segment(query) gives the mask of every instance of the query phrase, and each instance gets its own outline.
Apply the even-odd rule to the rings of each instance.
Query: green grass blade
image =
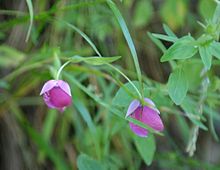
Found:
[[[65,24],[74,30],[82,36],[90,45],[94,50],[99,57],[103,57],[102,56],[98,50],[95,45],[85,33],[80,30],[75,26],[69,23],[65,22]]]
[[[163,24],[163,28],[167,35],[173,37],[177,38],[178,40],[178,38],[170,28],[165,24]]]
[[[109,0],[107,0],[107,2],[110,8],[114,14],[118,21],[123,33],[128,45],[132,55],[134,62],[137,73],[138,78],[141,85],[142,85],[142,79],[141,70],[139,65],[137,53],[133,42],[130,34],[126,24],[119,10],[113,1]],[[141,88],[142,90],[140,91],[143,91],[143,87]]]
[[[25,41],[27,42],[30,36],[31,31],[33,24],[34,13],[33,12],[33,5],[31,0],[26,0],[27,5],[29,10],[30,20],[30,24],[28,30],[27,37],[26,35],[26,40]]]
[[[157,38],[165,41],[172,42],[176,42],[178,39],[176,37],[164,35],[162,34],[157,34],[153,33],[152,35]]]
[[[152,33],[148,32],[147,33],[147,34],[149,37],[161,51],[164,53],[166,50],[165,46],[162,44],[162,42],[153,36]]]

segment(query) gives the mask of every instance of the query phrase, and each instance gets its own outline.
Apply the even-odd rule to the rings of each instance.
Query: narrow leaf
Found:
[[[163,62],[175,59],[185,59],[190,58],[195,55],[198,49],[195,46],[195,41],[193,37],[189,36],[185,36],[176,41],[164,54],[161,59],[161,62]]]
[[[99,57],[103,57],[102,56],[98,50],[95,45],[86,34],[79,29],[75,26],[69,23],[65,22],[65,24],[74,30],[82,36],[90,45]]]
[[[147,165],[151,165],[151,164],[153,160],[154,154],[156,150],[156,146],[154,136],[151,134],[149,134],[147,138],[143,138],[138,136],[133,137],[135,138],[135,145],[139,153],[144,161]]]
[[[213,42],[210,47],[211,54],[217,58],[220,59],[220,42]]]
[[[152,33],[148,32],[147,33],[149,37],[156,45],[163,53],[164,51],[165,53],[166,49],[162,42],[153,36]]]
[[[201,57],[203,63],[207,69],[210,69],[211,68],[212,60],[212,56],[209,46],[200,46],[199,49],[199,53]]]
[[[164,30],[168,36],[177,38],[177,37],[173,32],[168,26],[169,25],[163,24],[163,28]]]
[[[220,3],[218,3],[218,4],[215,11],[213,18],[213,23],[217,24],[218,23],[220,22]]]
[[[123,33],[128,45],[132,55],[134,62],[137,73],[138,78],[140,83],[142,83],[142,77],[140,68],[139,64],[136,50],[132,39],[126,24],[120,12],[115,4],[112,0],[107,0],[107,2],[110,8],[114,14],[118,21]]]
[[[119,59],[120,57],[121,59],[121,56],[107,57],[84,57],[78,56],[74,56],[70,58],[71,62],[76,63],[82,62],[82,61],[92,65],[101,65],[111,63]]]
[[[152,35],[157,38],[163,40],[171,42],[176,42],[178,39],[175,37],[165,35],[161,34],[157,34],[153,33]]]
[[[33,20],[34,16],[33,9],[32,1],[30,0],[26,0],[27,5],[29,10],[30,20],[30,24],[28,30],[27,37],[26,35],[26,40],[25,41],[27,42],[30,36],[31,31],[33,24]]]
[[[177,68],[170,76],[168,82],[167,87],[168,85],[168,91],[169,95],[176,105],[180,105],[184,99],[187,93],[188,89],[188,85],[187,76],[185,72],[182,68]]]

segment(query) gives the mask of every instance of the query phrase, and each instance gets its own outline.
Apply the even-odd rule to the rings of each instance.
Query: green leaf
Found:
[[[147,33],[147,34],[149,37],[161,51],[164,52],[166,51],[166,49],[162,42],[153,36],[152,33],[148,32]]]
[[[212,60],[212,56],[209,46],[199,46],[199,53],[201,57],[203,64],[205,65],[206,69],[210,69],[211,68]]]
[[[167,83],[168,91],[169,95],[173,101],[176,105],[180,105],[186,96],[188,89],[188,85],[187,76],[185,72],[182,67],[175,69],[173,73],[169,76],[168,85]]]
[[[137,93],[134,89],[132,85],[129,82],[125,84],[121,87],[120,88],[117,92],[113,99],[112,104],[118,106],[128,108],[129,104],[130,106],[131,101],[135,99],[136,98],[138,98],[138,94]],[[132,81],[135,86],[136,86],[139,91],[140,89],[140,85],[138,81]],[[148,86],[144,85],[144,95],[147,96],[147,87]]]
[[[92,65],[101,65],[111,63],[121,58],[121,56],[107,57],[84,57],[78,56],[74,56],[70,58],[71,62],[76,63],[82,62],[82,61]]]
[[[211,44],[210,49],[210,51],[212,55],[219,59],[220,59],[220,43],[219,42],[215,42],[215,41]]]
[[[30,24],[28,30],[27,37],[26,35],[26,40],[25,41],[27,42],[29,38],[33,24],[33,20],[34,16],[33,9],[32,1],[30,0],[26,0],[26,2],[28,6],[30,18]]]
[[[1,46],[0,47],[0,67],[4,67],[5,68],[10,67],[14,67],[18,65],[25,59],[25,55],[19,51],[15,49],[8,46],[3,46],[5,45]]]
[[[161,62],[163,62],[175,59],[185,59],[190,58],[195,55],[198,49],[194,46],[195,42],[194,38],[190,36],[184,36],[175,42],[164,54],[161,59]]]
[[[135,143],[135,145],[139,153],[144,161],[147,165],[151,165],[151,164],[153,160],[154,154],[156,150],[156,146],[154,136],[152,134],[148,134],[148,137],[146,138],[144,138],[137,136],[134,137]]]
[[[174,33],[168,26],[169,25],[163,24],[163,28],[166,33],[168,36],[178,38]]]
[[[99,162],[98,161],[93,159],[87,155],[85,154],[80,154],[77,159],[77,166],[79,170],[104,170],[104,166]]]
[[[151,18],[153,13],[153,9],[152,2],[149,0],[145,1],[147,0],[139,0],[136,5],[135,11],[134,14],[134,25],[137,27],[141,27],[145,26],[149,22]]]
[[[175,42],[179,39],[178,38],[171,36],[164,35],[162,34],[158,34],[152,33],[153,36],[159,39],[171,42]]]
[[[218,3],[214,13],[213,19],[213,23],[217,24],[218,23],[220,22],[220,3]]]

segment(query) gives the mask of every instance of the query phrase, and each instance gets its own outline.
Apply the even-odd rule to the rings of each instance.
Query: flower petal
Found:
[[[150,99],[148,98],[144,98],[144,101],[151,105],[155,107],[155,103]]]
[[[70,96],[71,96],[71,90],[68,83],[62,80],[58,80],[58,86]]]
[[[50,101],[53,105],[54,106],[58,108],[66,107],[67,106],[71,105],[72,101],[71,95],[70,97],[64,90],[59,87],[55,87],[53,88],[49,91],[50,95]]]
[[[130,104],[129,106],[125,117],[128,117],[130,115],[140,106],[140,102],[137,100],[133,100]]]
[[[160,113],[160,111],[156,108],[155,104],[152,100],[148,98],[144,98],[144,101],[151,105],[152,107],[151,108],[155,110],[159,115]]]
[[[142,122],[152,128],[157,131],[162,131],[164,128],[164,126],[160,117],[157,111],[147,106],[144,106],[143,109],[141,117],[141,122]]]
[[[43,87],[40,93],[40,95],[41,95],[45,93],[52,89],[52,88],[56,86],[57,81],[55,80],[50,80],[46,82]]]
[[[137,135],[141,137],[147,137],[148,133],[147,129],[141,127],[131,122],[129,122],[130,127],[133,132]],[[134,113],[129,116],[137,120],[141,121],[142,115],[141,117],[142,113],[142,107],[140,107],[136,109]]]
[[[43,97],[44,101],[49,108],[57,108],[51,103],[50,99],[49,92],[47,92],[43,94]]]

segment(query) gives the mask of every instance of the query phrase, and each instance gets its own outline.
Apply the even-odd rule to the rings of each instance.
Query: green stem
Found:
[[[65,66],[69,64],[71,61],[68,61],[64,63],[60,68],[57,73],[56,80],[60,80],[59,79],[61,72]]]
[[[140,100],[142,100],[142,98],[143,98],[141,94],[137,88],[134,84],[124,73],[114,66],[110,64],[107,64],[108,66],[112,68],[120,74],[130,83],[137,93],[139,97]]]

